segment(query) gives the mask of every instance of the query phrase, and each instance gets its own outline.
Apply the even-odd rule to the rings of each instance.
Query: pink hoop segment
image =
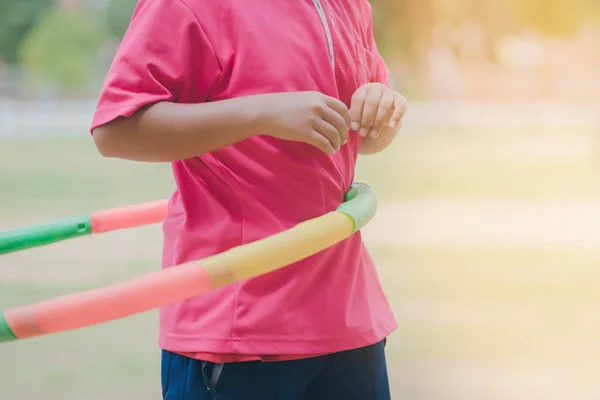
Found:
[[[197,262],[191,262],[177,267],[155,272],[123,282],[84,292],[62,296],[35,304],[10,309],[5,311],[6,320],[10,322],[14,335],[21,339],[25,339],[50,333],[71,330],[136,314],[168,304],[179,302],[212,290],[213,286],[209,273]]]
[[[125,207],[120,207],[91,213],[92,234],[102,233],[106,232],[132,228],[140,226],[163,222],[167,214],[168,200],[160,200],[156,201]]]

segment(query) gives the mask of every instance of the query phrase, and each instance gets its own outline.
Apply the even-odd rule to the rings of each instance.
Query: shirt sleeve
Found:
[[[162,101],[201,102],[206,101],[221,71],[220,65],[213,49],[192,11],[180,0],[140,0],[135,10],[129,27],[118,49],[103,86],[92,121],[91,130],[121,117],[128,117],[144,106]]]

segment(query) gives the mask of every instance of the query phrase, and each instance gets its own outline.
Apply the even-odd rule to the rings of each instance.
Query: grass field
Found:
[[[400,325],[389,343],[390,376],[395,399],[426,400],[592,400],[600,397],[600,345],[597,339],[600,332],[600,205],[600,151],[595,162],[595,132],[533,129],[485,131],[456,127],[447,129],[406,131],[386,154],[361,160],[357,179],[370,183],[382,203],[377,218],[364,231]],[[0,399],[23,400],[42,399],[55,400],[94,399],[133,400],[160,399],[156,314],[150,313],[79,331],[0,346]],[[74,140],[0,140],[0,229],[6,229],[104,208],[167,197],[172,189],[169,167],[101,159],[88,139]],[[0,257],[0,306],[9,307],[132,277],[158,268],[160,252],[160,227],[156,226],[77,240]]]

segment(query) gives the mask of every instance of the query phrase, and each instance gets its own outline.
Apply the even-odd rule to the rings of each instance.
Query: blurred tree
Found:
[[[94,15],[82,10],[74,12],[65,12],[54,8],[40,18],[39,22],[31,31],[23,42],[19,52],[21,62],[32,83],[40,86],[57,84],[66,89],[75,89],[80,88],[89,82],[96,72],[97,51],[108,35],[101,19]]]
[[[107,24],[111,34],[119,38],[123,37],[129,25],[131,17],[137,3],[137,0],[111,0],[106,11]]]
[[[433,28],[441,19],[454,25],[476,20],[483,24],[490,35],[498,36],[531,27],[543,34],[551,36],[563,36],[575,33],[584,22],[592,21],[600,24],[600,0],[571,0],[567,2],[563,0],[507,0],[499,1],[465,0],[372,0],[374,22],[374,31],[383,54],[400,50],[419,64],[429,47]]]
[[[434,0],[372,0],[374,32],[380,51],[384,54],[400,51],[418,64],[422,61],[428,49],[434,24]]]
[[[18,49],[21,42],[35,24],[39,16],[50,8],[55,0],[0,0],[0,59],[10,64],[15,64],[18,60]]]
[[[521,26],[529,26],[546,35],[553,36],[563,36],[575,33],[580,27],[582,23],[592,20],[597,23],[600,22],[600,1],[596,0],[571,0],[567,2],[563,0],[509,0],[509,3],[513,9],[518,20]]]
[[[380,52],[391,62],[398,61],[404,63],[408,69],[406,73],[410,75],[410,79],[400,78],[404,83],[402,90],[413,98],[417,97],[425,92],[426,83],[424,79],[427,71],[427,58],[430,47],[435,21],[435,0],[370,0],[373,10],[373,28]]]

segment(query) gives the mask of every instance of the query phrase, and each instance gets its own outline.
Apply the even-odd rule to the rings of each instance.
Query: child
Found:
[[[366,0],[140,0],[107,78],[91,126],[97,149],[105,156],[139,161],[171,163],[177,188],[170,201],[164,228],[163,268],[206,257],[274,234],[337,208],[353,181],[357,154],[373,154],[385,149],[395,136],[405,109],[406,99],[387,87],[388,72],[373,40],[370,7]],[[342,243],[286,268],[160,310],[160,344],[162,351],[163,399],[285,400],[383,400],[390,399],[383,340],[397,327],[370,257],[358,232]]]

